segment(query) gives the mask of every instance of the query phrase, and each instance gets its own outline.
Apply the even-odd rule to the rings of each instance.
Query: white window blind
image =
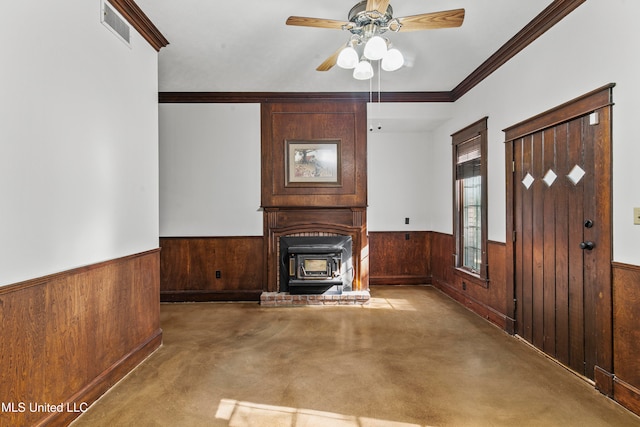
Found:
[[[456,179],[460,180],[461,179],[469,178],[481,175],[481,139],[479,135],[463,143],[457,145],[456,166]]]

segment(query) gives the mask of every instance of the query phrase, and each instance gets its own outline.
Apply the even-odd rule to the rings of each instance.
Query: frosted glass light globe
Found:
[[[378,36],[374,36],[365,44],[364,53],[365,57],[371,60],[377,60],[382,59],[387,51],[387,46],[386,42],[382,37]]]
[[[354,78],[360,80],[367,80],[372,78],[374,73],[373,74],[373,69],[371,65],[368,61],[364,60],[358,63],[354,70],[353,75]]]
[[[340,53],[337,60],[337,65],[342,68],[347,69],[351,69],[355,68],[359,61],[358,55],[356,51],[353,47],[345,47]]]
[[[404,58],[402,54],[398,49],[393,48],[389,49],[382,59],[381,68],[386,71],[394,71],[402,67],[404,63]]]

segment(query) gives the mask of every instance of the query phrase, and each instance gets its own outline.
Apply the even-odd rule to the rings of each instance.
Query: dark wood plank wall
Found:
[[[247,237],[166,237],[160,239],[161,253],[161,272],[160,293],[162,301],[205,301],[228,300],[245,300],[258,301],[263,289],[263,236],[249,236]],[[215,273],[219,271],[219,278]]]
[[[613,388],[614,398],[624,406],[640,415],[640,280],[640,266],[617,263],[613,263],[613,324],[614,346],[613,353],[615,374]]]
[[[487,258],[488,268],[488,281],[480,279],[454,268],[453,256],[455,243],[453,235],[433,232],[431,238],[431,262],[432,284],[440,290],[478,314],[503,329],[507,330],[508,323],[507,308],[506,269],[505,244],[497,242],[489,241]]]
[[[422,231],[413,231],[409,232],[369,232],[370,284],[374,285],[379,284],[431,284],[431,233]]]
[[[159,319],[159,251],[155,250],[140,254],[73,270],[0,288],[0,319],[2,326],[2,345],[0,351],[0,395],[4,403],[64,403],[64,411],[59,413],[51,412],[3,412],[1,425],[66,425],[79,415],[79,411],[95,400],[162,344],[162,335]]]
[[[367,143],[366,102],[326,102],[313,103],[303,102],[283,102],[263,103],[261,107],[261,206],[276,208],[305,208],[366,207],[367,201]],[[287,167],[286,141],[321,141],[326,139],[339,141],[340,168],[339,169],[340,181],[339,185],[316,183],[295,185],[286,183],[285,171]]]

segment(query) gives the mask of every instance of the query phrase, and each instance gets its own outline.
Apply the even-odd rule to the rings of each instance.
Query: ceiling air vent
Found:
[[[127,21],[109,4],[107,0],[102,0],[102,23],[108,28],[124,42],[130,46],[130,32],[131,28]]]

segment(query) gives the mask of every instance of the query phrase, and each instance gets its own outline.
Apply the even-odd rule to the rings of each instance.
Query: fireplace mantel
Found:
[[[366,208],[264,208],[264,227],[266,240],[265,251],[265,281],[268,292],[278,292],[279,258],[279,238],[286,236],[350,236],[353,242],[352,253],[352,259],[354,272],[353,291],[368,291],[368,259],[366,223]]]
[[[278,255],[279,238],[285,236],[350,236],[352,240],[352,262],[355,276],[352,285],[353,291],[368,291],[368,248],[366,224],[367,188],[367,142],[366,103],[361,101],[320,101],[314,102],[282,101],[261,103],[261,202],[264,218],[264,291],[278,293],[279,270]],[[291,157],[291,143],[323,144],[327,141],[335,142],[338,158],[334,181],[313,180],[301,181],[292,180],[289,172],[296,156]]]

